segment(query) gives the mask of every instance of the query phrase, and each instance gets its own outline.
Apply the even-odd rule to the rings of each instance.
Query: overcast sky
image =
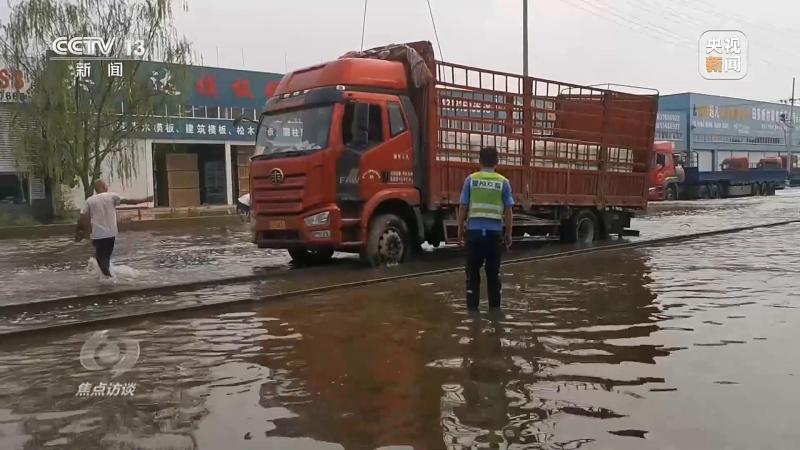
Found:
[[[611,82],[657,88],[663,94],[689,91],[771,101],[790,97],[792,76],[800,76],[800,29],[796,26],[800,12],[800,0],[530,0],[530,64],[532,76],[586,84]],[[337,57],[360,46],[364,0],[176,0],[177,28],[191,40],[207,65],[282,73]],[[438,29],[444,60],[469,65],[522,73],[521,0],[430,0]],[[365,47],[425,39],[435,41],[426,0],[368,0]],[[748,37],[750,62],[747,76],[741,80],[708,81],[698,73],[698,39],[708,29],[739,29]],[[4,0],[0,0],[0,15],[4,20],[9,12]],[[189,11],[181,11],[185,1]]]

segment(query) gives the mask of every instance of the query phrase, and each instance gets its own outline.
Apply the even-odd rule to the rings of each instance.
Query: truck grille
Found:
[[[302,212],[303,208],[304,187],[306,182],[306,178],[305,174],[287,174],[281,183],[275,184],[269,175],[256,177],[254,176],[252,180],[251,193],[253,201],[253,207],[257,215],[271,216],[271,215],[294,214]]]

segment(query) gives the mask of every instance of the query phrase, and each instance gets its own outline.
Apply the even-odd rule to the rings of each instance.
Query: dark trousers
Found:
[[[499,273],[501,260],[502,236],[500,232],[485,231],[485,236],[483,230],[468,230],[465,238],[466,250],[466,291],[467,309],[478,309],[480,297],[480,286],[481,282],[480,269],[485,264],[489,305],[490,308],[499,308],[501,303],[501,285]]]
[[[92,243],[95,248],[95,258],[103,274],[110,277],[110,259],[114,249],[115,241],[115,237],[108,237],[110,238],[96,239],[92,240]]]

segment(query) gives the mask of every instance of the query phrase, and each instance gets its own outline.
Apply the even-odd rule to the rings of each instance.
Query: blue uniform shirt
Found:
[[[478,217],[480,218],[469,218],[467,221],[467,230],[503,231],[503,222],[500,220]],[[510,184],[507,179],[503,184],[502,193],[503,203],[506,208],[513,206],[514,202]],[[467,177],[463,186],[461,194],[460,203],[465,207],[469,206],[470,199],[471,185],[470,181],[471,177]],[[494,172],[494,169],[482,168],[481,171],[490,172]]]

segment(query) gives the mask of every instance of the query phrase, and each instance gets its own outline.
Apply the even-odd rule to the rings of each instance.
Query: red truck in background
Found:
[[[696,152],[675,153],[673,142],[660,141],[653,144],[654,151],[650,174],[650,186],[647,195],[650,201],[667,200],[684,200],[733,197],[756,195],[774,195],[776,190],[783,188],[787,174],[786,170],[774,167],[775,163],[768,158],[762,159],[755,167],[751,167],[747,157],[735,157],[724,159],[720,165],[721,171],[699,171]]]
[[[788,158],[786,154],[779,156],[774,156],[761,159],[758,164],[758,168],[766,168],[787,170],[787,162]],[[800,185],[800,163],[797,155],[792,155],[792,162],[791,171],[788,172],[790,186],[796,186]]]
[[[324,262],[335,251],[355,252],[372,265],[401,263],[426,242],[434,246],[456,239],[455,213],[466,176],[478,169],[478,152],[481,146],[495,146],[501,155],[498,170],[511,181],[515,198],[514,239],[538,235],[558,236],[565,241],[589,242],[613,234],[637,234],[628,227],[635,210],[645,209],[657,107],[657,94],[639,95],[534,78],[436,61],[430,42],[416,42],[347,54],[339,59],[286,74],[264,108],[259,123],[255,156],[250,161],[253,240],[259,247],[287,249],[294,260],[303,263]]]

